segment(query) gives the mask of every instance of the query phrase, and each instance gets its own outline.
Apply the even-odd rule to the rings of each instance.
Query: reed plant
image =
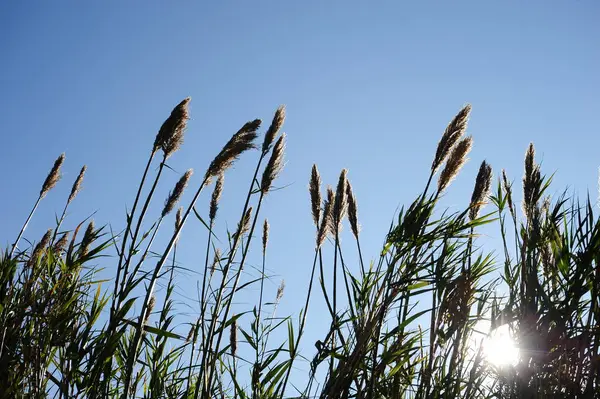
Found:
[[[285,107],[278,107],[260,142],[261,119],[242,124],[197,179],[190,168],[163,194],[168,162],[183,144],[189,117],[190,97],[178,103],[157,132],[121,230],[117,222],[98,228],[93,220],[69,221],[68,209],[83,186],[86,169],[83,165],[57,221],[39,240],[23,245],[25,231],[44,199],[58,183],[66,161],[63,153],[56,159],[21,229],[0,257],[0,395],[9,398],[290,398],[585,398],[600,397],[600,222],[590,201],[563,194],[554,199],[548,194],[552,176],[543,175],[532,143],[525,154],[521,210],[516,207],[518,192],[504,170],[494,182],[492,167],[483,160],[471,192],[460,209],[443,209],[439,202],[467,163],[474,139],[466,133],[471,106],[464,106],[446,127],[437,146],[423,190],[392,219],[380,252],[367,259],[362,251],[359,212],[360,193],[354,193],[349,172],[342,168],[335,188],[323,185],[317,165],[312,166],[308,186],[307,215],[314,223],[313,263],[305,266],[309,282],[297,317],[277,315],[278,306],[284,297],[284,283],[272,294],[266,287],[271,232],[269,222],[261,213],[263,202],[277,184],[285,162]],[[184,312],[175,288],[183,266],[177,260],[181,234],[191,221],[205,233],[200,260],[197,313]],[[225,177],[238,158],[254,153],[256,163],[239,204],[239,217],[224,237],[218,237],[219,207],[227,181]],[[329,322],[322,336],[314,345],[303,340],[311,321],[311,308],[315,295],[323,298]],[[499,329],[507,331],[519,353],[509,363],[497,364],[488,353]],[[502,239],[501,252],[493,252],[479,233],[483,225],[496,225]],[[244,291],[257,293],[255,305],[243,310],[235,300]],[[261,255],[257,275],[248,271],[251,250]],[[176,210],[173,224],[168,223],[186,190],[192,190],[191,199]],[[197,204],[203,193],[210,199],[207,210]],[[101,265],[113,273],[102,281]],[[296,367],[302,361],[308,372]]]

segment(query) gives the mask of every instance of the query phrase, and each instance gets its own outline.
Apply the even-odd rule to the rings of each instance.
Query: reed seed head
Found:
[[[89,248],[94,239],[95,229],[94,221],[92,220],[91,220],[87,227],[81,242],[81,254],[82,256],[86,256],[89,252]]]
[[[524,193],[522,206],[525,216],[529,219],[531,219],[533,215],[533,209],[535,208],[541,192],[541,174],[539,166],[535,162],[535,149],[533,143],[530,143],[525,155],[524,167],[525,171],[523,179],[523,193]]]
[[[332,209],[333,217],[333,223],[334,231],[331,233],[338,233],[341,226],[342,221],[346,213],[347,209],[347,169],[342,169],[339,177],[338,184],[336,190],[334,204]]]
[[[187,97],[174,108],[169,116],[162,125],[155,139],[153,151],[155,152],[162,148],[165,158],[167,158],[180,148],[183,142],[183,138],[189,116],[188,106],[191,98]]]
[[[471,149],[473,140],[471,136],[468,136],[458,142],[451,152],[446,164],[439,177],[438,182],[438,192],[441,193],[445,190],[457,175],[464,164],[467,160],[467,156]]]
[[[53,231],[52,229],[48,229],[47,231],[39,242],[34,248],[33,250],[29,261],[31,266],[35,261],[36,263],[39,257],[40,257],[47,247],[49,243],[52,236]]]
[[[276,297],[276,302],[279,302],[283,296],[285,287],[285,282],[282,278],[280,285],[277,290]]]
[[[238,320],[234,319],[231,325],[230,334],[230,346],[231,354],[235,359],[237,352],[237,321]]]
[[[284,105],[280,105],[277,109],[273,118],[273,120],[265,135],[263,143],[262,150],[263,155],[266,155],[275,139],[277,134],[281,128],[285,120],[286,114],[286,110]]]
[[[335,199],[335,195],[331,187],[329,185],[327,188],[327,199],[324,201],[323,212],[321,220],[317,234],[316,243],[317,250],[321,247],[328,233],[332,232],[333,224],[332,220],[333,216],[332,210]]]
[[[44,182],[40,191],[40,198],[45,197],[48,192],[56,186],[61,177],[60,170],[65,158],[65,154],[63,152],[55,161],[53,166],[46,178]]]
[[[492,176],[492,169],[488,163],[484,160],[481,165],[477,176],[475,186],[472,194],[469,213],[469,217],[472,221],[477,218],[480,210],[485,204],[490,191]]]
[[[196,325],[192,323],[190,329],[186,338],[186,343],[187,343],[191,342],[194,337],[195,333],[195,329]]]
[[[515,209],[513,200],[512,195],[512,183],[510,183],[507,177],[506,171],[503,168],[502,173],[502,183],[504,190],[506,194],[506,197],[509,208],[509,210],[514,220],[515,216]]]
[[[166,201],[162,212],[160,217],[164,217],[172,211],[179,200],[184,191],[184,190],[188,183],[190,178],[193,173],[193,169],[188,169],[182,176],[176,184],[173,190],[169,194]]]
[[[238,228],[235,234],[235,238],[238,239],[243,235],[249,230],[252,217],[252,207],[249,207],[238,225]]]
[[[60,255],[63,251],[65,248],[68,241],[69,233],[65,232],[61,237],[54,245],[53,249],[56,254]]]
[[[221,198],[224,181],[224,174],[220,174],[217,179],[211,198],[209,209],[209,217],[211,225],[212,225],[216,217],[217,212],[220,199]]]
[[[278,176],[281,171],[283,167],[283,158],[285,147],[285,137],[286,137],[285,133],[280,136],[275,145],[268,163],[263,173],[261,184],[261,191],[263,195],[267,193],[270,189],[274,180]]]
[[[211,163],[206,173],[205,178],[209,178],[224,173],[243,152],[250,149],[255,148],[254,141],[257,136],[256,130],[260,127],[261,119],[257,119],[246,123],[239,131],[235,133]]]
[[[432,173],[435,173],[446,159],[450,153],[452,149],[462,136],[466,130],[469,116],[471,111],[471,105],[467,103],[452,120],[446,128],[438,145],[433,163],[432,164]]]
[[[320,174],[315,163],[312,168],[310,181],[309,186],[309,190],[311,202],[311,208],[313,221],[316,227],[319,228],[319,223],[321,208],[321,195],[320,191],[321,181]]]
[[[268,242],[270,226],[267,219],[264,220],[263,229],[262,241],[263,247],[263,255],[265,255]]]
[[[357,215],[357,204],[355,196],[351,185],[349,181],[347,181],[346,188],[346,193],[348,201],[348,218],[351,228],[352,232],[356,239],[358,239],[359,231],[359,227]]]
[[[85,164],[81,169],[79,174],[73,185],[68,199],[68,203],[72,202],[75,198],[80,190],[87,167]]]

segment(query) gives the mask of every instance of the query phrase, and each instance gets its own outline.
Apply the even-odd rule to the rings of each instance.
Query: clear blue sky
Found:
[[[191,117],[185,145],[169,162],[176,173],[167,173],[154,213],[158,213],[165,194],[185,168],[197,169],[193,187],[218,149],[246,121],[260,116],[268,124],[277,105],[288,105],[286,169],[276,184],[287,188],[270,194],[263,209],[273,226],[268,267],[288,282],[280,314],[298,311],[307,284],[314,239],[306,187],[312,163],[318,164],[325,182],[335,184],[340,169],[346,166],[358,199],[365,255],[374,258],[397,205],[409,203],[423,186],[437,141],[446,124],[465,102],[474,104],[469,130],[476,140],[470,162],[444,199],[444,204],[457,208],[467,206],[478,164],[486,158],[497,172],[503,167],[518,182],[522,174],[522,158],[528,142],[534,141],[545,172],[557,172],[555,190],[572,189],[596,198],[600,142],[597,116],[600,109],[600,4],[596,0],[408,1],[249,1],[227,2],[179,1],[49,1],[3,2],[0,6],[0,129],[2,133],[0,242],[5,246],[15,237],[56,155],[66,152],[63,182],[46,198],[25,237],[37,240],[59,212],[82,163],[89,165],[84,188],[71,211],[68,227],[94,211],[97,224],[111,223],[116,231],[124,227],[124,208],[132,203],[136,185],[157,130],[175,104],[191,95]],[[242,205],[235,195],[243,190],[235,184],[247,180],[251,164],[247,156],[227,177],[220,223],[233,225]],[[198,241],[205,236],[197,223],[186,229],[180,259],[191,270],[198,266]],[[181,279],[179,292],[194,296],[193,278]],[[318,331],[314,327],[307,338],[311,347]],[[273,295],[279,276],[270,288]]]

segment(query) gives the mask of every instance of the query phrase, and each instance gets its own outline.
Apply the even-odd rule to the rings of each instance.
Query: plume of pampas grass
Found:
[[[285,139],[286,135],[282,134],[279,138],[274,146],[272,153],[267,165],[264,170],[261,182],[261,191],[263,195],[267,193],[270,189],[273,182],[283,168],[283,158],[285,147]]]
[[[539,167],[535,162],[535,149],[533,143],[530,143],[525,155],[524,166],[525,170],[523,180],[523,200],[522,205],[523,211],[527,219],[531,219],[533,214],[533,210],[535,207],[539,195],[541,179],[541,173]]]
[[[351,228],[352,232],[356,239],[358,239],[359,231],[359,227],[357,215],[357,204],[355,196],[351,185],[349,181],[347,181],[346,186],[346,193],[348,205],[348,218]]]
[[[235,160],[244,152],[255,147],[254,142],[257,136],[256,130],[260,127],[261,122],[260,118],[247,123],[237,132],[230,139],[211,163],[206,173],[205,178],[207,179],[221,174],[232,165]]]
[[[310,181],[309,184],[309,190],[311,201],[311,208],[313,221],[315,226],[319,227],[320,214],[321,210],[321,195],[320,191],[321,181],[320,174],[315,163],[312,168]]]
[[[156,136],[153,151],[155,152],[162,149],[166,159],[179,149],[183,142],[183,138],[189,116],[188,106],[191,98],[187,97],[176,106],[172,111],[169,117],[165,120]]]
[[[283,125],[286,115],[286,110],[284,105],[280,105],[277,109],[273,118],[273,120],[265,135],[262,147],[262,151],[263,155],[266,155],[275,139],[277,134]]]
[[[466,130],[469,116],[471,111],[471,105],[467,103],[452,120],[446,128],[439,142],[431,169],[434,174],[446,159],[454,146],[462,136]]]
[[[268,242],[270,226],[267,219],[264,220],[263,229],[262,241],[263,249],[263,254],[266,254],[266,250]]]
[[[316,243],[317,250],[321,247],[328,233],[332,232],[333,224],[332,220],[333,216],[332,211],[335,195],[332,188],[329,185],[327,188],[327,197],[325,201],[324,200],[323,212],[321,220],[317,234]]]
[[[252,212],[253,208],[249,207],[244,215],[244,216],[238,225],[237,232],[233,235],[238,239],[248,231],[250,227],[250,224],[252,216]]]
[[[69,203],[73,201],[79,192],[80,191],[84,176],[87,169],[87,165],[84,165],[81,169],[79,174],[73,185],[67,202]]]
[[[221,256],[221,252],[219,248],[218,247],[215,251],[212,264],[211,263],[210,271],[210,275],[211,277],[214,273],[217,267],[217,266],[220,262]]]
[[[179,200],[184,191],[184,190],[188,183],[190,178],[193,173],[193,169],[188,169],[182,176],[176,184],[173,190],[169,194],[167,198],[162,212],[160,217],[164,217],[171,212]]]
[[[337,233],[341,227],[341,224],[347,210],[347,169],[342,169],[339,178],[338,183],[335,194],[335,198],[332,210],[333,224],[334,229],[331,233]]]
[[[224,181],[224,174],[220,174],[217,179],[211,198],[209,209],[209,217],[211,224],[213,223],[217,213],[218,207],[219,202],[221,197]]]
[[[276,297],[276,302],[279,302],[283,296],[285,287],[285,280],[282,279],[280,284],[277,290]]]
[[[88,254],[89,250],[89,248],[94,239],[94,231],[95,227],[93,219],[88,225],[85,232],[81,242],[81,255],[84,256]]]
[[[481,165],[477,176],[475,186],[472,195],[470,204],[469,217],[472,221],[477,218],[482,207],[485,203],[490,190],[492,177],[492,169],[488,163],[484,160]]]
[[[471,149],[473,140],[471,136],[468,136],[458,142],[449,156],[445,166],[440,175],[438,181],[438,192],[441,193],[445,190],[457,175],[464,164],[467,160],[467,156]]]
[[[63,251],[65,248],[68,241],[69,233],[65,232],[61,237],[54,245],[53,249],[56,254],[60,255]]]
[[[53,231],[53,230],[49,228],[40,241],[34,248],[29,261],[31,266],[33,264],[38,261],[37,260],[42,254],[48,245]]]
[[[60,179],[61,175],[60,173],[60,169],[63,163],[65,158],[65,154],[63,152],[55,161],[53,166],[46,178],[44,182],[40,191],[39,197],[41,198],[45,197],[48,192],[53,188],[54,188]]]

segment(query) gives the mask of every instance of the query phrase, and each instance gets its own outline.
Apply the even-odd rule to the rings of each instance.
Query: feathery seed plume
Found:
[[[237,352],[237,321],[238,320],[234,319],[231,325],[230,336],[230,346],[231,354],[235,359]]]
[[[220,174],[217,179],[211,198],[209,210],[209,215],[210,223],[212,224],[216,217],[219,202],[221,197],[224,181],[224,174]]]
[[[471,109],[471,104],[466,104],[453,119],[446,128],[438,145],[433,163],[432,164],[432,173],[435,173],[446,159],[454,146],[465,132],[467,127],[467,124]]]
[[[169,194],[166,201],[162,212],[160,217],[164,217],[170,213],[179,200],[184,190],[188,183],[190,178],[193,173],[193,169],[188,169],[182,176],[176,184],[173,190]]]
[[[60,169],[63,163],[65,158],[65,154],[63,152],[55,161],[53,166],[46,178],[43,184],[39,195],[41,199],[53,188],[54,188],[61,177],[60,173]]]
[[[252,213],[252,207],[249,207],[246,212],[244,216],[238,225],[238,228],[234,236],[237,240],[238,239],[249,230],[250,226],[251,219]]]
[[[81,186],[87,167],[85,164],[81,169],[79,174],[73,185],[68,199],[68,203],[72,202],[75,198],[81,188]]]
[[[471,200],[469,213],[469,217],[472,221],[477,218],[480,210],[485,203],[490,190],[492,177],[492,169],[488,163],[484,160],[481,165],[477,177]]]
[[[267,219],[264,220],[263,229],[262,241],[263,247],[263,255],[266,254],[266,250],[268,242],[270,225],[269,224]]]
[[[312,168],[311,176],[309,186],[309,190],[311,201],[311,207],[313,220],[314,224],[318,227],[319,223],[321,208],[321,195],[320,191],[321,181],[320,174],[315,163]]]
[[[196,325],[192,323],[190,329],[186,338],[186,343],[187,343],[191,342],[194,337],[195,333],[195,329]]]
[[[208,178],[219,175],[232,165],[235,160],[244,152],[255,147],[254,143],[253,143],[257,136],[256,130],[260,127],[261,119],[257,119],[246,123],[239,131],[235,133],[211,163],[206,173],[205,177]]]
[[[452,151],[446,163],[446,164],[439,177],[438,184],[438,192],[441,193],[445,190],[457,175],[467,159],[467,156],[471,149],[473,140],[471,136],[468,136],[458,142]]]
[[[180,147],[183,142],[183,138],[189,116],[188,106],[191,98],[187,97],[176,106],[172,111],[169,117],[165,120],[156,136],[153,151],[155,152],[162,149],[166,159],[167,158],[180,148]]]
[[[94,239],[94,230],[95,226],[93,220],[91,220],[87,227],[81,242],[81,255],[83,256],[87,255],[90,246]]]
[[[38,244],[37,244],[32,252],[29,262],[31,266],[37,260],[42,254],[48,245],[53,231],[52,229],[48,229]]]
[[[523,203],[522,205],[524,213],[528,219],[530,219],[537,200],[537,194],[539,191],[539,184],[541,180],[539,167],[535,162],[535,149],[533,143],[530,143],[526,152],[524,164],[525,164],[525,171],[523,179]]]
[[[68,239],[69,233],[65,232],[59,240],[54,244],[54,249],[53,247],[54,252],[58,255],[60,255],[66,246]]]
[[[175,229],[176,231],[180,227],[182,223],[182,219],[183,207],[179,207],[177,212],[176,215],[175,225]]]
[[[346,213],[347,207],[347,194],[346,190],[347,182],[347,169],[342,169],[339,177],[338,184],[336,189],[335,198],[334,204],[332,209],[333,217],[333,223],[334,231],[331,233],[338,233],[341,226],[342,221]]]
[[[352,232],[356,239],[358,239],[359,231],[359,227],[357,215],[357,205],[355,196],[351,185],[349,181],[347,181],[346,188],[346,193],[348,201],[348,218],[351,228]]]
[[[265,135],[263,143],[262,150],[263,155],[266,155],[275,139],[277,134],[281,128],[285,120],[286,113],[285,106],[281,104],[276,111],[272,122]]]
[[[281,299],[283,295],[285,287],[285,282],[282,278],[280,285],[277,290],[276,297],[276,302],[279,302]]]
[[[332,231],[332,218],[333,220],[332,210],[334,199],[334,193],[331,187],[329,185],[327,188],[327,198],[324,202],[324,207],[322,217],[317,234],[316,243],[317,250],[321,247],[328,233]]]
[[[271,187],[273,182],[280,172],[283,167],[283,158],[285,147],[285,138],[286,136],[285,133],[280,136],[275,145],[268,163],[263,173],[261,184],[261,191],[263,195],[267,193]]]

